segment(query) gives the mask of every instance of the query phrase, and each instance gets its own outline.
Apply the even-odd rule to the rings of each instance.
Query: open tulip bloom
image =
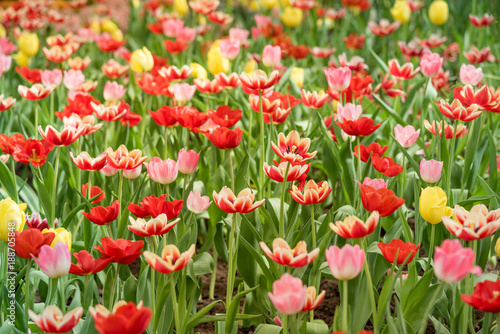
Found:
[[[345,334],[500,333],[500,292],[496,256],[500,257],[500,104],[499,1],[435,0],[330,0],[254,0],[40,1],[23,0],[2,2],[0,41],[0,334],[15,328],[16,333],[183,334],[225,332]]]

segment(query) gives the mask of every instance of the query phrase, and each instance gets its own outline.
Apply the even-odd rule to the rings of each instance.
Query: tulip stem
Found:
[[[120,237],[123,232],[124,228],[125,227],[122,227],[121,217],[122,199],[123,177],[123,169],[120,169],[119,174],[118,196],[119,205],[118,210],[118,223],[119,227],[117,237]],[[113,236],[112,234],[111,237]]]
[[[316,249],[316,228],[314,216],[314,204],[310,204],[311,216],[311,221],[312,239],[312,245],[313,249]]]
[[[286,239],[285,234],[284,209],[284,204],[285,200],[286,188],[288,173],[290,165],[290,162],[287,162],[287,164],[285,168],[285,172],[283,176],[284,180],[283,180],[281,197],[280,210],[279,232],[279,237],[285,239]]]
[[[15,161],[12,157],[11,160],[11,171],[14,183],[16,194],[16,203],[19,203],[19,197],[17,185],[17,180],[15,168]]]
[[[236,221],[237,215],[235,212],[233,215],[230,233],[229,239],[228,260],[229,261],[228,266],[227,288],[226,295],[226,308],[227,310],[231,302],[234,286],[234,258],[233,260],[234,254],[234,236],[236,228]]]
[[[265,159],[264,135],[264,118],[262,102],[262,92],[263,91],[259,90],[259,94],[260,126],[260,157],[259,180],[259,198],[262,199],[264,198],[264,172],[263,167]]]
[[[156,272],[151,266],[151,287],[150,291],[151,295],[151,306],[152,314],[155,314],[156,305],[155,296],[155,276]],[[153,333],[156,333],[156,321],[153,321]],[[150,241],[151,245],[151,249],[153,250],[153,253],[155,253],[154,251],[153,240]]]
[[[61,277],[57,279],[57,283],[59,284],[59,289],[60,295],[59,293],[60,299],[60,308],[63,313],[65,313],[66,307],[66,302],[64,285],[63,278]]]
[[[109,303],[109,307],[107,308],[111,310],[113,305],[114,305],[114,297],[117,283],[117,279],[119,274],[119,269],[120,265],[121,264],[117,263],[115,276],[112,284],[112,288]]]
[[[447,178],[447,192],[448,198],[452,199],[451,183],[451,179],[452,167],[454,160],[455,145],[456,139],[456,131],[458,123],[456,119],[453,124],[453,132],[454,130],[453,136],[451,140],[451,145],[449,154]]]
[[[214,269],[211,275],[211,277],[209,289],[209,299],[214,299],[214,294],[215,286],[217,271],[218,253],[214,243],[213,251],[213,255]]]
[[[169,127],[167,126],[165,126],[164,135],[165,145],[165,149],[164,154],[165,152],[165,159],[167,159],[168,155],[168,151],[169,131]]]
[[[234,191],[232,192],[236,192],[235,186],[234,173],[232,159],[231,151],[228,151],[229,166],[231,182],[231,189]]]
[[[373,290],[373,285],[372,281],[368,264],[368,257],[366,256],[363,266],[367,280],[368,289],[369,295],[372,311],[372,322],[374,329],[374,333],[378,333],[379,327],[378,329],[377,322],[377,308],[375,300],[375,298]],[[367,249],[366,244],[366,239],[362,242],[363,248]]]
[[[105,123],[105,127],[104,142],[104,149],[107,150],[108,146],[108,140],[109,124],[111,122],[103,122]]]
[[[428,260],[425,271],[428,271],[430,267],[432,259],[434,247],[435,231],[435,224],[432,224],[431,229],[430,244]]]
[[[357,171],[358,177],[358,181],[362,183],[361,176],[362,178],[361,171],[361,162],[360,145],[360,140],[358,135],[357,138],[357,167],[358,165]]]
[[[34,110],[35,116],[35,139],[38,139],[38,108],[38,103],[39,102],[35,101],[35,106]]]
[[[500,313],[497,313],[497,333],[500,334]]]
[[[288,334],[288,316],[286,314],[282,314],[282,320],[281,318],[282,326],[282,334]]]
[[[24,281],[25,287],[25,313],[27,317],[27,322],[29,323],[28,311],[30,308],[30,296],[31,292],[30,277],[30,271],[32,263],[32,259],[28,259],[27,262],[25,278],[25,283]]]
[[[252,139],[252,129],[253,117],[254,109],[253,111],[250,107],[249,123],[248,130],[248,147],[247,151],[250,152]]]
[[[178,311],[177,297],[175,288],[175,284],[173,276],[173,274],[170,274],[169,277],[171,293],[173,307],[174,311],[174,315],[176,330],[177,333],[183,333],[180,326],[179,309]]]
[[[348,323],[348,280],[342,280],[343,290],[343,295],[342,302],[343,306],[342,317],[342,331],[347,334],[349,328]]]
[[[60,155],[60,146],[57,146],[56,151],[56,156],[54,174],[53,180],[52,197],[52,203],[51,218],[48,223],[50,227],[55,228],[56,208],[56,196],[57,184],[58,174]]]

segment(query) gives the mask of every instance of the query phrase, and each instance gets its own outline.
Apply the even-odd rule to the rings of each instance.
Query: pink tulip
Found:
[[[71,69],[64,72],[64,77],[63,81],[65,86],[70,90],[75,90],[79,88],[85,81],[85,77],[81,70],[73,70]]]
[[[396,140],[405,148],[411,147],[417,140],[418,138],[420,133],[420,129],[416,131],[414,127],[410,125],[403,127],[400,124],[396,125],[394,129],[395,135]]]
[[[89,94],[87,92],[79,91],[74,91],[70,90],[68,93],[68,99],[73,100],[77,97],[76,96],[80,95],[84,96],[88,96]]]
[[[236,40],[240,41],[241,44],[245,43],[248,39],[249,35],[249,31],[245,29],[234,28],[230,28],[232,29],[229,29],[229,38],[232,40]]]
[[[62,241],[60,241],[55,244],[53,248],[47,245],[42,246],[40,250],[38,259],[32,255],[33,259],[40,268],[48,277],[53,278],[57,278],[68,274],[71,264],[71,257],[70,252],[67,245]]]
[[[426,52],[422,57],[420,63],[420,68],[423,75],[427,77],[432,77],[436,76],[439,72],[441,68],[443,63],[443,59],[439,54],[430,52]]]
[[[142,163],[141,165],[133,169],[127,170],[123,170],[123,176],[128,179],[135,179],[139,177],[142,171]]]
[[[384,179],[372,179],[368,177],[365,177],[362,184],[365,185],[369,186],[375,189],[376,190],[384,188],[387,188],[388,184],[388,181],[384,181]]]
[[[63,74],[61,70],[57,69],[52,69],[54,70],[45,70],[41,71],[41,80],[43,85],[47,86],[51,85],[58,86],[61,84],[63,78]]]
[[[482,68],[475,68],[474,65],[470,65],[462,64],[461,68],[460,69],[460,78],[461,82],[465,85],[470,85],[474,86],[481,82],[483,78],[483,73]]]
[[[325,75],[329,86],[332,90],[342,91],[348,88],[351,80],[351,69],[346,66],[338,68],[329,68],[324,70]]]
[[[178,157],[179,171],[184,174],[192,174],[196,169],[198,165],[199,158],[201,151],[197,153],[193,150],[186,151],[185,149],[181,149],[178,154]]]
[[[481,275],[481,268],[478,266],[474,266],[475,256],[474,251],[469,248],[464,248],[461,244],[459,240],[448,240],[443,241],[441,247],[435,246],[434,267],[434,273],[439,280],[451,284],[456,283],[462,280],[470,273],[477,275]]]
[[[212,202],[211,202],[209,197],[207,196],[201,196],[199,191],[191,191],[189,195],[188,196],[186,204],[189,211],[193,212],[194,213],[202,213],[206,211]]]
[[[257,39],[262,35],[262,30],[260,28],[256,27],[251,27],[251,33],[252,39],[256,40]]]
[[[281,276],[281,278],[273,283],[273,293],[268,293],[268,295],[275,308],[281,313],[287,315],[295,314],[300,312],[306,300],[306,288],[301,279],[293,277],[292,275],[286,273]]]
[[[362,270],[365,259],[365,253],[358,245],[352,246],[347,243],[344,247],[340,248],[336,246],[331,246],[325,253],[327,262],[334,277],[340,280],[349,280],[355,278]]]
[[[221,53],[222,56],[231,60],[235,59],[238,55],[240,51],[240,41],[238,40],[234,40],[228,39],[226,38],[219,42],[219,46]]]
[[[102,174],[108,177],[115,175],[119,170],[115,168],[108,164],[106,164],[100,171]]]
[[[179,102],[186,102],[190,100],[193,96],[196,90],[196,86],[194,85],[190,85],[187,83],[183,83],[181,84],[178,83],[174,84],[173,89],[174,99]]]
[[[177,177],[178,173],[178,162],[171,159],[163,160],[158,157],[153,157],[150,162],[147,166],[148,173],[152,180],[159,183],[164,184],[169,184],[175,181]]]
[[[262,61],[265,66],[270,67],[275,66],[279,64],[281,60],[281,48],[278,46],[266,45],[263,50],[263,52]]]
[[[435,183],[440,179],[442,171],[443,166],[443,162],[437,161],[433,159],[427,161],[426,159],[422,159],[420,163],[420,175],[422,179],[423,180],[428,183]]]
[[[10,42],[8,37],[1,37],[0,40],[0,53],[6,55],[8,55],[16,51],[17,49],[17,48],[14,44]]]
[[[12,63],[12,57],[8,55],[5,55],[0,53],[0,72],[3,73],[7,72],[10,68]]]
[[[162,28],[163,32],[166,36],[171,38],[176,37],[179,33],[184,27],[184,21],[176,19],[167,19],[162,22]]]
[[[254,17],[256,24],[258,28],[265,28],[272,24],[272,18],[268,16],[260,15],[255,15]]]
[[[185,43],[189,43],[193,41],[196,37],[196,29],[187,27],[184,27],[184,28],[180,30],[177,36],[177,40]]]
[[[105,100],[108,101],[117,101],[121,99],[125,95],[126,89],[121,85],[114,81],[107,81],[104,88],[103,95]]]
[[[360,105],[356,105],[349,103],[348,103],[344,106],[343,106],[339,103],[337,103],[337,117],[339,122],[344,122],[344,120],[349,120],[353,121],[358,120],[361,115],[362,111],[362,106]]]

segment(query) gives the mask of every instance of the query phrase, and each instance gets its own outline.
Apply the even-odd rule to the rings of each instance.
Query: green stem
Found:
[[[311,220],[312,239],[312,248],[315,249],[316,249],[316,243],[317,245],[316,236],[316,228],[314,216],[314,204],[310,204]]]
[[[165,149],[164,154],[165,152],[165,159],[167,159],[168,155],[168,151],[169,131],[169,127],[167,126],[165,126],[164,135],[165,145]]]
[[[452,197],[451,186],[451,180],[452,166],[454,161],[454,157],[456,137],[454,133],[451,143],[448,166],[447,171],[447,194],[449,199],[453,198]],[[454,132],[456,131],[458,123],[455,119],[453,126]]]
[[[58,279],[59,290],[60,294],[60,308],[63,313],[65,313],[66,309],[66,301],[65,294],[64,283],[62,277]]]
[[[16,192],[16,199],[15,197],[16,203],[19,203],[19,197],[17,185],[17,180],[15,168],[15,161],[12,157],[11,160],[11,171],[14,182],[14,184]]]
[[[497,313],[497,334],[500,334],[500,313]]]
[[[342,280],[343,286],[343,295],[342,302],[343,306],[342,317],[342,331],[347,334],[349,328],[348,323],[348,280]]]
[[[372,322],[374,329],[374,333],[376,334],[379,330],[377,326],[377,308],[375,300],[375,298],[373,290],[373,285],[368,264],[368,257],[366,256],[365,260],[363,265],[365,274],[367,279],[368,290],[369,294],[370,302],[372,310]],[[366,252],[367,247],[366,247],[365,243],[366,239],[362,242],[362,245]]]
[[[233,291],[234,285],[234,260],[233,256],[234,250],[233,251],[234,245],[234,236],[236,228],[236,221],[237,215],[235,212],[233,215],[230,233],[229,240],[229,245],[228,254],[229,256],[227,285],[226,298],[226,308],[228,308],[231,302],[232,298]]]
[[[288,334],[288,316],[286,314],[282,314],[281,323],[282,321],[282,334]]]
[[[104,149],[107,150],[108,146],[108,140],[109,124],[111,122],[103,122],[105,123],[104,144]]]
[[[123,169],[120,169],[119,174],[118,196],[119,205],[118,212],[118,216],[119,232],[118,237],[122,237],[121,236],[124,230],[124,226],[122,226],[121,217],[122,198],[123,178]]]
[[[54,175],[52,193],[52,203],[51,218],[49,222],[48,222],[53,229],[54,227],[54,223],[56,216],[56,211],[55,213],[56,207],[56,198],[57,184],[58,174],[60,155],[60,147],[59,145],[56,149],[56,159],[55,164]]]
[[[177,333],[184,333],[181,329],[181,324],[179,316],[179,312],[178,308],[177,297],[175,288],[175,284],[173,276],[173,274],[170,274],[169,277],[172,300],[172,302],[174,311],[174,315],[176,330]]]
[[[214,299],[214,294],[217,272],[218,254],[217,249],[214,244],[213,251],[213,255],[214,269],[211,275],[211,277],[209,289],[209,299]]]
[[[253,115],[254,111],[250,108],[249,122],[248,131],[248,147],[247,151],[250,152],[251,146],[252,133]]]
[[[109,302],[108,310],[109,308],[111,311],[113,304],[114,306],[114,298],[117,282],[118,277],[119,273],[119,269],[120,265],[118,262],[117,264],[115,276],[113,280],[111,294]]]
[[[432,224],[431,229],[430,244],[428,260],[425,271],[428,271],[430,267],[432,259],[434,247],[435,233],[435,224]]]
[[[259,180],[259,198],[262,199],[264,198],[264,173],[263,166],[265,159],[264,135],[264,117],[262,103],[262,92],[263,91],[259,90],[259,94],[260,126],[260,157]]]
[[[424,321],[420,327],[419,334],[424,334],[426,330],[427,326],[428,318],[432,311],[432,308],[436,306],[435,303],[438,297],[441,293],[443,289],[444,283],[441,282],[435,292],[432,296],[430,301],[427,303],[427,307],[424,313]],[[466,334],[468,332],[467,331],[466,327],[463,327],[463,328]]]
[[[361,162],[360,145],[360,141],[359,136],[356,137],[357,141],[357,152],[356,152],[358,157],[357,158],[357,167],[358,181],[362,183],[363,182],[361,179]]]
[[[155,296],[155,286],[156,288],[155,281],[155,276],[156,272],[151,266],[151,287],[150,291],[151,295],[151,306],[152,314],[155,314],[156,305]],[[150,236],[150,248],[153,253],[155,253],[154,240],[154,236]],[[154,320],[153,323],[153,333],[156,333],[156,325],[155,327],[156,322]]]
[[[279,237],[285,239],[286,239],[285,234],[285,223],[284,214],[285,216],[284,210],[284,206],[286,191],[287,180],[289,168],[290,166],[290,162],[287,162],[287,164],[285,168],[284,179],[282,185],[282,189],[280,207],[280,211],[279,232]]]
[[[35,111],[34,109],[35,115],[35,139],[38,139],[38,120],[39,122],[38,117],[39,119],[38,114],[38,103],[39,102],[35,101]]]
[[[25,277],[25,314],[27,315],[30,308],[30,303],[31,303],[30,299],[31,295],[30,274],[30,271],[32,263],[32,259],[28,259],[27,262],[26,272]],[[27,320],[29,322],[28,317]]]

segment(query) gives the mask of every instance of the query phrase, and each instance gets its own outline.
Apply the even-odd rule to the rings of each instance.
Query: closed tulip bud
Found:
[[[438,187],[428,187],[423,189],[419,200],[419,210],[421,215],[423,219],[432,224],[437,224],[441,222],[443,216],[449,217],[454,213],[450,207],[446,206],[447,202],[447,197],[445,193],[442,188]]]
[[[443,58],[437,53],[426,52],[423,56],[420,61],[420,68],[423,75],[427,77],[433,77],[437,75],[440,71],[443,63]]]
[[[36,55],[39,50],[39,40],[37,34],[33,33],[22,32],[18,39],[18,45],[20,50],[28,57],[32,57]]]
[[[291,80],[300,88],[302,88],[304,83],[304,69],[302,68],[297,67],[293,67],[291,72],[290,75]]]
[[[207,196],[201,196],[199,191],[191,191],[187,199],[186,203],[188,210],[194,213],[202,213],[206,211],[212,202],[211,202],[209,197]]]
[[[135,50],[130,57],[130,64],[132,71],[137,72],[145,72],[149,71],[153,68],[154,64],[154,60],[150,51],[145,47],[141,49]]]
[[[109,19],[105,19],[101,24],[101,30],[104,32],[112,33],[114,31],[119,29],[116,23]]]
[[[261,3],[264,8],[268,9],[272,9],[273,7],[277,7],[279,3],[278,0],[261,0]]]
[[[443,0],[436,0],[431,3],[431,4],[429,8],[428,15],[431,22],[436,25],[442,25],[447,22],[449,15],[449,8],[447,3]]]
[[[462,280],[470,273],[481,275],[481,268],[478,266],[474,266],[475,256],[474,252],[471,248],[466,248],[461,245],[460,241],[455,239],[456,240],[445,240],[440,247],[436,247],[436,252],[434,258],[434,273],[439,280],[451,284],[456,283]]]
[[[474,65],[470,65],[462,64],[460,70],[460,79],[462,83],[462,84],[475,86],[480,83],[483,78],[484,74],[483,76],[482,68],[478,67],[479,68],[475,68]]]
[[[71,257],[70,252],[64,243],[65,242],[58,241],[53,248],[46,245],[42,246],[38,255],[38,259],[32,256],[37,264],[40,268],[48,277],[53,278],[57,278],[68,274],[71,264]]]
[[[26,203],[18,204],[10,198],[7,198],[0,201],[0,239],[4,241],[8,241],[10,237],[13,237],[15,231],[20,231],[24,228],[25,222],[25,216],[24,211],[27,207]]]
[[[12,56],[12,57],[19,66],[24,67],[22,66],[27,66],[30,62],[30,57],[23,52],[21,51],[18,52]]]
[[[399,124],[395,126],[394,130],[396,139],[402,147],[406,148],[410,147],[416,142],[418,138],[420,133],[420,128],[419,130],[415,130],[414,126],[408,125],[404,127]]]
[[[228,59],[222,56],[220,48],[218,46],[214,46],[210,48],[210,49],[207,56],[208,64],[208,69],[211,74],[224,73],[228,73],[230,64],[229,59]]]
[[[390,10],[391,15],[393,16],[394,20],[400,21],[403,24],[408,23],[410,19],[411,14],[411,10],[407,2],[403,0],[397,0],[394,5]]]
[[[437,161],[433,159],[429,160],[423,159],[420,163],[420,175],[422,179],[423,180],[428,183],[435,183],[440,179],[442,171],[443,166],[443,162]]]
[[[299,313],[302,309],[306,301],[307,295],[306,291],[307,287],[303,283],[301,279],[294,277],[286,272],[281,278],[273,283],[273,293],[268,293],[269,298],[275,307],[281,314],[289,315]]]
[[[281,19],[284,25],[288,27],[292,28],[296,27],[302,23],[303,15],[302,9],[289,6],[288,5],[280,16]]]
[[[174,4],[173,5],[174,11],[181,15],[184,15],[188,13],[189,12],[189,8],[188,4],[186,0],[174,0]]]
[[[178,162],[171,159],[168,159],[163,161],[158,157],[153,157],[150,163],[147,164],[148,173],[151,179],[156,182],[163,184],[169,184],[175,181],[177,177],[178,173]]]
[[[281,59],[281,48],[278,46],[266,45],[263,50],[263,54],[262,59],[263,64],[268,67],[272,67],[277,65],[280,63]]]
[[[186,151],[185,149],[181,149],[178,154],[178,168],[181,173],[186,174],[192,174],[196,169],[198,165],[199,158],[201,151],[197,153],[193,150]]]
[[[47,233],[54,233],[55,237],[52,243],[51,242],[51,247],[53,247],[60,241],[62,241],[67,247],[69,251],[71,251],[72,241],[72,237],[71,232],[68,231],[64,228],[59,228],[55,229],[51,228],[49,229],[45,229],[41,232],[44,234]]]
[[[192,74],[193,78],[203,79],[207,79],[207,72],[203,66],[197,63],[192,63],[191,62],[190,67],[192,71],[191,76]]]
[[[362,269],[365,259],[365,252],[357,245],[354,246],[347,244],[344,247],[340,248],[336,246],[331,246],[325,253],[326,259],[331,272],[334,277],[340,280],[349,280],[358,276]]]
[[[120,170],[113,167],[108,163],[99,171],[102,173],[102,174],[108,177],[115,175],[115,174]]]

